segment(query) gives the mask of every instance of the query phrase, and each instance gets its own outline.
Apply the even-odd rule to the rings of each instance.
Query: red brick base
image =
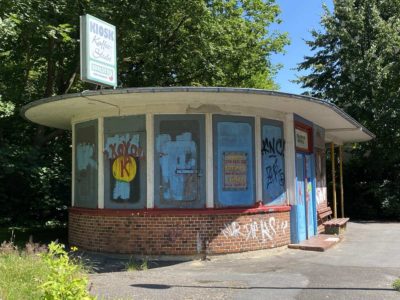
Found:
[[[243,210],[235,209],[229,210],[167,211],[160,210],[124,211],[119,210],[71,208],[69,212],[69,240],[70,244],[86,250],[101,252],[146,255],[195,255],[204,253],[211,254],[220,254],[272,248],[290,244],[290,206],[281,207]]]

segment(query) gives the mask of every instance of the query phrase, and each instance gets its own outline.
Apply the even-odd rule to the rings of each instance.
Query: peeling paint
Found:
[[[220,113],[225,111],[219,107],[219,106],[211,104],[203,104],[196,107],[189,105],[188,105],[186,109],[186,113]]]
[[[95,160],[93,159],[94,155],[94,152],[95,144],[81,143],[79,144],[78,144],[76,149],[77,153],[77,167],[78,171],[82,171],[87,169],[90,167],[97,168],[97,164]]]
[[[177,135],[174,141],[169,134],[161,134],[156,137],[156,146],[157,152],[161,154],[159,159],[161,171],[161,177],[162,195],[164,200],[192,201],[196,200],[198,192],[197,189],[197,150],[197,145],[192,139],[192,135],[190,132],[187,132]]]

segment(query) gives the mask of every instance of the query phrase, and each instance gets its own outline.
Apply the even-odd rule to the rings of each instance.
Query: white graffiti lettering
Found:
[[[231,223],[225,224],[225,227],[221,231],[225,238],[235,238],[244,237],[248,240],[252,239],[260,242],[275,241],[276,237],[280,234],[286,235],[286,231],[288,227],[288,220],[283,221],[275,218],[276,217],[271,217],[266,220],[252,221],[248,223],[244,224],[240,224],[235,221]]]
[[[222,230],[222,234],[226,237],[237,237],[242,236],[242,233],[240,231],[241,227],[240,226],[237,222],[233,222],[229,224],[226,224],[224,229]]]

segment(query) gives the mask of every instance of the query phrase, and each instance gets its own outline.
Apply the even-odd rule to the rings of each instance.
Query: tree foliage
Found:
[[[241,86],[276,89],[273,79],[276,69],[269,60],[271,53],[280,52],[288,41],[285,34],[270,32],[268,28],[271,23],[278,22],[279,7],[271,0],[167,0],[163,1],[125,0],[110,1],[92,0],[56,0],[52,1],[30,0],[1,0],[0,5],[0,216],[0,221],[18,222],[35,220],[39,222],[50,218],[62,218],[70,198],[70,136],[68,132],[46,128],[24,121],[19,115],[20,107],[27,103],[44,97],[75,92],[96,87],[79,80],[79,16],[88,13],[117,26],[119,87],[194,85],[221,86]]]
[[[310,74],[300,78],[303,87],[310,88],[315,96],[328,99],[343,108],[376,134],[377,138],[371,142],[354,145],[352,149],[352,158],[346,165],[347,205],[348,211],[354,216],[366,218],[400,218],[400,150],[400,0],[336,0],[333,13],[326,9],[321,21],[324,31],[312,31],[313,40],[307,42],[314,52],[299,65],[299,70],[309,70]]]

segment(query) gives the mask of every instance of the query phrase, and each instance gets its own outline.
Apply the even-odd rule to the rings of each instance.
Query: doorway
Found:
[[[295,170],[296,172],[295,199],[295,203],[292,207],[291,212],[291,243],[298,243],[315,235],[317,231],[316,222],[316,208],[315,185],[315,167],[312,139],[312,127],[301,124],[296,124],[295,134],[296,138]]]

